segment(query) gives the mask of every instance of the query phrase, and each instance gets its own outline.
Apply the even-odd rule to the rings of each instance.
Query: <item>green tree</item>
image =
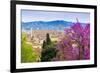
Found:
[[[35,52],[35,50],[34,52],[31,44],[27,44],[26,41],[27,41],[26,38],[26,34],[24,33],[22,34],[21,43],[21,62],[23,63],[32,62],[36,62],[38,57],[38,56]]]
[[[45,49],[46,43],[44,39],[43,43],[42,48]]]
[[[56,58],[57,50],[54,48],[47,48],[49,49],[44,49],[42,53],[41,61],[43,62],[47,61],[51,61],[55,56]]]
[[[57,52],[54,44],[51,40],[49,34],[47,32],[46,36],[46,40],[44,41],[43,42],[43,46],[42,47],[43,49],[41,55],[41,60],[42,62],[46,61],[50,61],[55,57]]]
[[[47,45],[51,44],[51,40],[48,32],[46,35],[46,43]]]

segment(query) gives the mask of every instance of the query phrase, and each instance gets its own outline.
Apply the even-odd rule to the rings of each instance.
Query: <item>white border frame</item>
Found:
[[[39,6],[33,5],[18,5],[17,3],[16,8],[16,69],[20,69],[31,68],[35,68],[46,67],[65,66],[81,65],[85,65],[94,64],[94,9],[77,8],[65,7],[59,7],[47,6],[43,6],[37,5]],[[52,62],[43,62],[35,63],[37,62],[31,63],[21,63],[21,20],[20,16],[21,18],[20,14],[21,16],[20,12],[21,14],[21,9],[36,10],[40,10],[55,11],[63,11],[78,12],[89,12],[90,14],[90,26],[91,24],[90,29],[90,45],[91,43],[90,48],[90,60],[82,60],[78,61],[80,60],[76,61],[66,61]]]

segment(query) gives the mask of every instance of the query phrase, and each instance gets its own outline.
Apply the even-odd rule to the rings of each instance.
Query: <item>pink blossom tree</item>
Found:
[[[67,28],[63,31],[65,31],[65,35],[64,36],[61,40],[59,43],[58,41],[57,48],[59,51],[55,59],[56,60],[81,60],[90,59],[90,24],[86,24],[86,26],[82,26],[80,22],[79,24],[78,20],[76,24],[75,22],[72,27],[71,25],[71,28]]]

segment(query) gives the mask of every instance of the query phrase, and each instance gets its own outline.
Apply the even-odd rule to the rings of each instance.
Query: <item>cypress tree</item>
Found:
[[[51,44],[51,40],[48,32],[46,35],[46,43],[47,45]]]
[[[42,48],[45,49],[46,43],[44,39],[43,43]]]

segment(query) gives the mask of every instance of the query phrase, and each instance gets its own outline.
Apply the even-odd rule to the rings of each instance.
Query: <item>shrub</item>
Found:
[[[36,53],[35,54],[35,50],[34,52],[31,44],[27,44],[26,41],[27,41],[26,38],[26,34],[24,33],[22,34],[21,43],[21,62],[23,63],[32,62],[36,62],[38,57]]]

